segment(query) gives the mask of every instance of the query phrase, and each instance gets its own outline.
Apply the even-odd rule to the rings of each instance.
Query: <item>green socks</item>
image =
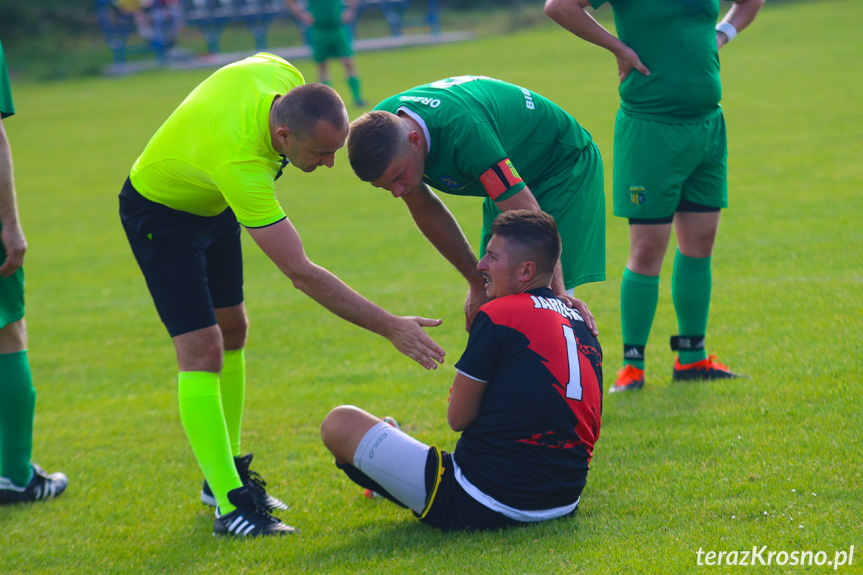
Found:
[[[706,332],[712,284],[711,263],[711,258],[691,258],[684,255],[678,250],[675,256],[672,279],[672,298],[678,321],[679,335],[684,336],[694,336],[703,337]],[[702,346],[701,350],[679,350],[679,360],[682,365],[706,359],[706,351]]]
[[[0,355],[0,476],[10,479],[16,486],[25,487],[31,479],[31,462],[33,423],[36,393],[33,384],[26,351]]]
[[[178,392],[180,416],[186,433],[198,463],[215,497],[221,513],[228,513],[234,510],[227,497],[229,491],[242,486],[231,452],[231,448],[220,395],[220,379],[218,374],[207,372],[180,372],[178,379]]]
[[[640,369],[644,369],[644,349],[648,340],[657,305],[659,294],[659,276],[647,276],[635,273],[626,268],[623,273],[620,298],[621,302],[621,319],[622,335],[624,346],[624,365],[629,364]]]
[[[356,103],[362,102],[361,92],[360,91],[360,82],[359,78],[355,76],[348,77],[348,82],[353,98]]]
[[[245,392],[245,370],[244,349],[224,351],[224,360],[220,385],[222,406],[233,456],[238,457],[241,452],[241,434]]]

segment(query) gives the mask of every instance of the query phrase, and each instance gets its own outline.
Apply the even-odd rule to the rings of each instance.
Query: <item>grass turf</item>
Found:
[[[352,178],[343,150],[334,169],[306,175],[291,169],[277,185],[280,200],[302,236],[309,256],[394,313],[444,318],[444,325],[430,332],[449,353],[444,368],[426,373],[380,338],[341,321],[298,292],[250,242],[246,243],[246,293],[251,322],[244,442],[273,492],[293,506],[282,518],[302,531],[289,539],[236,541],[211,537],[212,511],[197,502],[201,479],[178,418],[173,350],[156,315],[116,217],[116,196],[131,164],[155,129],[209,70],[151,72],[131,77],[46,83],[17,82],[13,87],[18,115],[3,122],[11,138],[22,217],[30,244],[27,261],[30,355],[38,396],[34,461],[69,474],[70,490],[54,503],[0,508],[0,571],[7,573],[421,573],[690,573],[697,570],[697,552],[751,549],[837,551],[858,547],[854,565],[838,571],[863,573],[860,393],[863,238],[860,231],[863,141],[858,29],[863,6],[850,0],[769,4],[752,27],[722,51],[724,106],[730,134],[730,209],[724,213],[713,266],[714,282],[708,349],[751,379],[699,384],[672,384],[667,336],[677,332],[670,296],[670,256],[663,267],[660,301],[648,351],[647,384],[642,392],[606,397],[602,430],[580,512],[573,518],[499,533],[439,534],[383,500],[370,500],[336,471],[318,436],[318,423],[332,406],[352,402],[380,415],[393,414],[418,439],[452,449],[457,436],[445,426],[446,394],[465,339],[461,306],[465,284],[416,230],[399,201]],[[358,55],[369,102],[411,86],[453,75],[480,73],[526,85],[560,103],[591,131],[603,154],[610,185],[616,68],[612,56],[550,25],[470,43]],[[608,281],[578,290],[600,322],[607,388],[621,362],[617,295],[627,251],[626,223],[610,216],[609,184]],[[479,201],[444,197],[475,246],[479,233]],[[754,572],[826,572],[833,567],[772,566]],[[316,78],[312,62],[297,63],[309,80]],[[334,83],[347,94],[336,65]]]

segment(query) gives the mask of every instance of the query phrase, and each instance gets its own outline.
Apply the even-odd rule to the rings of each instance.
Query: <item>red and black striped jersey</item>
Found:
[[[472,426],[463,432],[456,446],[455,457],[466,479],[484,493],[509,506],[525,510],[547,509],[570,504],[577,500],[585,484],[590,458],[599,435],[602,404],[602,352],[598,341],[588,330],[579,313],[554,296],[550,289],[543,288],[495,299],[482,307],[472,326],[466,350],[456,365],[458,371],[473,379],[487,382],[478,417]]]

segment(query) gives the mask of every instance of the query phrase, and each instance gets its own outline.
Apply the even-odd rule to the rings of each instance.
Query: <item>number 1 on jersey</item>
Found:
[[[572,327],[566,324],[562,325],[567,346],[567,350],[569,369],[569,379],[566,385],[566,398],[581,401],[583,393],[581,382],[580,363],[578,353],[578,344]]]

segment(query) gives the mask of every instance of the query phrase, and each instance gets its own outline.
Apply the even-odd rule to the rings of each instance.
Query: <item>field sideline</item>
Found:
[[[659,304],[648,350],[647,385],[641,393],[606,396],[601,431],[580,511],[574,518],[497,533],[439,534],[383,500],[368,500],[335,469],[317,434],[321,418],[335,405],[352,402],[380,415],[390,414],[418,439],[452,450],[457,437],[445,423],[447,389],[467,337],[462,325],[465,283],[417,231],[402,203],[354,178],[342,149],[335,168],[308,175],[290,168],[276,186],[281,202],[302,236],[308,256],[393,313],[444,318],[444,325],[429,332],[448,352],[444,367],[428,373],[398,353],[387,341],[336,318],[294,288],[244,235],[247,304],[251,321],[244,442],[272,492],[292,505],[281,518],[302,531],[294,538],[238,541],[212,538],[212,510],[198,503],[201,478],[178,418],[174,354],[118,223],[116,195],[135,158],[166,116],[212,70],[156,71],[133,76],[41,83],[12,81],[17,115],[4,121],[12,146],[20,210],[30,246],[26,262],[30,358],[37,390],[34,461],[70,476],[70,490],[54,503],[0,508],[0,574],[22,573],[378,573],[685,574],[697,572],[828,573],[831,566],[697,567],[698,551],[824,551],[829,559],[855,546],[854,565],[838,567],[836,573],[863,573],[863,422],[859,402],[863,369],[863,122],[860,24],[863,4],[850,0],[768,3],[753,26],[722,51],[723,103],[729,130],[730,208],[723,216],[713,263],[713,297],[707,345],[710,352],[751,379],[687,385],[672,383],[668,336],[677,332],[670,294],[671,256],[663,269]],[[526,31],[464,43],[357,55],[367,98],[372,103],[410,86],[462,74],[485,74],[529,87],[563,106],[592,133],[604,157],[608,213],[608,281],[577,290],[599,321],[606,390],[620,365],[619,287],[628,243],[626,222],[611,216],[612,133],[618,101],[614,58],[548,23]],[[443,197],[477,247],[481,202],[466,198]],[[316,77],[312,61],[295,62],[310,82]],[[333,67],[334,86],[348,96],[339,65]]]

